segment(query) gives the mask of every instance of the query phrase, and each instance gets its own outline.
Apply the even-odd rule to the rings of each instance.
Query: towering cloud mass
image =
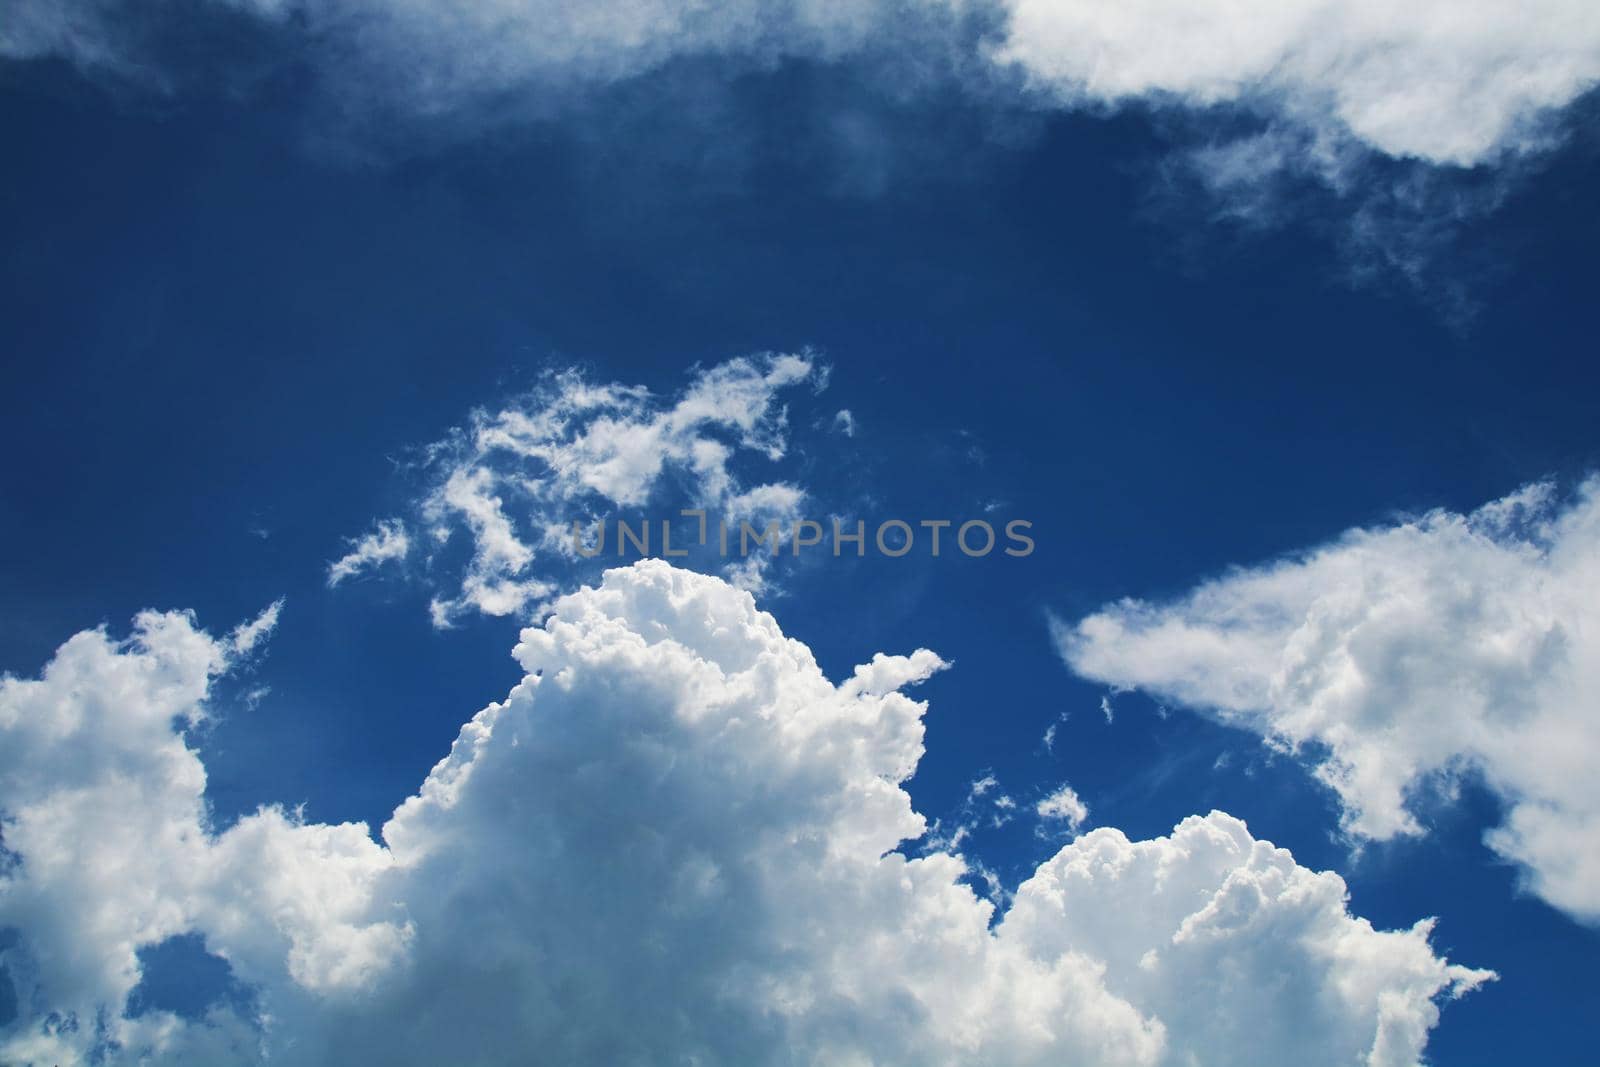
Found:
[[[1600,789],[1592,770],[1600,758],[1600,722],[1594,703],[1600,688],[1600,481],[1589,481],[1563,502],[1550,485],[1534,485],[1466,516],[1439,511],[1389,528],[1351,531],[1330,545],[1279,562],[1231,573],[1170,604],[1122,601],[1056,632],[1066,660],[1080,674],[1115,685],[1136,686],[1258,732],[1277,746],[1321,752],[1316,772],[1343,801],[1345,826],[1355,836],[1380,839],[1424,832],[1410,803],[1418,792],[1469,774],[1481,778],[1507,805],[1505,822],[1487,836],[1490,847],[1522,867],[1532,890],[1554,905],[1590,922],[1600,920]]]
[[[1224,813],[1188,819],[1167,838],[1134,843],[1112,828],[1092,831],[1060,851],[1023,884],[1001,920],[962,883],[963,859],[942,851],[911,859],[895,849],[925,830],[902,786],[921,756],[924,706],[898,692],[945,666],[932,652],[876,657],[839,686],[744,593],[718,580],[647,560],[559,601],[546,625],[525,630],[516,651],[525,679],[466,723],[450,752],[372,841],[362,825],[312,825],[270,808],[215,833],[203,805],[204,769],[182,730],[202,715],[209,681],[239,653],[178,614],[141,616],[128,642],[94,631],[72,638],[36,680],[7,679],[0,688],[0,799],[7,861],[0,882],[1,961],[20,1011],[0,1027],[0,1061],[11,1063],[522,1063],[532,1047],[549,1063],[1191,1064],[1415,1064],[1437,1016],[1436,999],[1469,990],[1489,975],[1440,961],[1428,946],[1428,924],[1386,933],[1347,913],[1341,879],[1307,870]],[[196,933],[251,991],[195,1017],[128,1009],[144,946]]]

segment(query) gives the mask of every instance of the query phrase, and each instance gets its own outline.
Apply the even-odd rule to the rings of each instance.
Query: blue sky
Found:
[[[500,1063],[545,1040],[555,1062],[845,1062],[1256,1062],[1230,1042],[1321,1063],[1438,1063],[1586,1063],[1600,907],[1600,794],[1569,762],[1596,754],[1593,475],[1600,467],[1592,347],[1595,19],[1551,0],[1546,33],[1463,19],[1472,93],[1451,85],[1452,48],[1340,16],[1331,63],[1293,30],[1230,33],[1222,14],[1184,32],[1245,38],[1211,70],[1174,59],[1162,19],[1066,34],[1037,3],[921,9],[892,32],[874,3],[835,23],[802,4],[722,25],[662,2],[637,36],[510,4],[504,25],[324,9],[199,3],[154,16],[116,7],[28,5],[0,49],[0,353],[0,668],[11,759],[0,757],[1,943],[0,1047],[19,1062],[246,1062],[287,1032],[306,1062],[333,1062],[398,1018],[422,1019],[390,1054]],[[856,901],[868,873],[779,886],[752,846],[769,829],[721,743],[632,719],[674,680],[740,652],[693,644],[650,665],[588,651],[617,626],[692,630],[691,612],[654,616],[642,576],[555,609],[583,632],[513,644],[597,572],[538,544],[533,520],[618,512],[605,490],[525,495],[515,481],[556,467],[464,447],[462,433],[586,383],[641,388],[621,422],[648,423],[725,368],[768,373],[789,352],[805,372],[760,389],[757,434],[715,419],[693,433],[726,446],[735,487],[791,486],[808,517],[1028,519],[1038,547],[1030,557],[783,558],[762,573],[755,602],[842,687],[858,663],[930,648],[950,666],[891,662],[894,687],[823,694],[799,667],[750,716],[805,700],[881,717],[887,767],[912,743],[898,686],[926,705],[924,751],[902,786],[930,833],[897,835],[897,801],[871,794],[885,767],[822,756],[804,788],[870,796],[848,820],[790,825],[829,805],[786,779],[773,826],[923,859],[959,852],[968,868],[887,912],[816,919],[840,943],[934,943],[958,927],[895,925],[933,900],[970,925],[978,898],[1017,916],[965,963],[886,954],[844,974],[824,944],[762,976],[786,996],[700,1008],[630,953],[651,937],[677,949],[660,971],[696,990],[764,966],[786,894]],[[1190,857],[1250,837],[1292,852],[1262,885],[1337,872],[1314,931],[1384,965],[1351,977],[1310,951],[1280,896],[1249,936],[1181,965],[1237,976],[1210,1007],[1232,1037],[1187,1019],[1178,988],[1119,969],[1119,951],[1177,943],[1143,884],[1068,886],[1061,918],[1018,887],[1053,861],[1143,842]],[[542,589],[501,615],[464,602],[441,627],[429,603],[458,596],[486,539],[442,494],[451,473],[488,469]],[[469,802],[392,817],[491,700],[541,762],[485,747]],[[954,1045],[904,1004],[940,1015],[941,968],[997,976],[953,993],[992,1042],[1028,1001],[1063,1020],[1058,1046]],[[1327,990],[1432,971],[1436,957],[1499,975],[1449,1003],[1447,979],[1403,989],[1409,1011],[1444,1005],[1415,1033]],[[736,888],[692,924],[596,883],[612,871],[673,883],[704,856]],[[171,886],[118,851],[130,832],[162,837],[188,818],[216,884]],[[634,744],[660,737],[722,786],[636,794]],[[620,511],[651,516],[734,495],[671,463]],[[1006,970],[1018,945],[1104,957],[1104,988]],[[411,535],[407,556],[330,584],[329,566],[385,520]],[[906,1001],[793,1008],[796,990],[900,984]],[[673,577],[677,593],[738,630],[749,618],[731,588]],[[145,609],[193,612],[193,634],[118,645]],[[245,894],[335,853],[361,873]],[[1247,824],[1195,844],[1172,828],[1216,808]],[[1035,809],[1066,784],[1088,809],[1076,829]],[[183,686],[128,681],[170,646]],[[113,764],[154,781],[96,808]],[[226,636],[282,598],[275,627],[256,645]],[[580,678],[571,693],[523,680],[548,658]],[[1362,939],[1434,916],[1431,945]],[[113,644],[74,668],[68,639],[99,626]],[[618,1002],[639,1012],[637,1045],[606,1043]],[[415,975],[433,968],[481,1015],[460,1036],[462,1007]],[[625,932],[575,948],[558,931],[593,922]],[[166,793],[189,760],[205,774],[199,799]],[[641,858],[641,826],[668,842],[663,867]],[[1477,510],[1524,491],[1514,522]],[[125,929],[91,924],[137,897]],[[73,839],[50,866],[44,825]],[[1072,42],[1088,32],[1102,47],[1089,67]],[[617,778],[590,798],[586,765]],[[150,824],[104,814],[144,804]],[[528,828],[561,824],[561,850]],[[525,936],[522,963],[492,957]]]

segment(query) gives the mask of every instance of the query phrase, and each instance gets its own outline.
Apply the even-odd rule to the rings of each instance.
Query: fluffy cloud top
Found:
[[[556,87],[591,86],[640,75],[681,57],[724,56],[759,64],[787,56],[829,59],[859,53],[913,53],[899,59],[934,61],[934,53],[985,52],[953,64],[987,92],[1015,65],[1063,107],[1105,107],[1142,99],[1198,107],[1241,103],[1311,132],[1320,152],[1342,139],[1397,157],[1468,166],[1539,144],[1537,123],[1546,111],[1568,104],[1600,79],[1600,15],[1588,0],[1425,0],[1399,5],[1376,0],[1199,0],[1195,2],[1063,0],[797,0],[708,4],[687,0],[639,0],[579,4],[518,0],[463,5],[436,0],[332,2],[328,0],[209,0],[214,10],[302,31],[312,47],[326,49],[325,75],[346,105],[361,99],[392,109],[435,115],[471,106],[500,107],[519,95],[533,108]],[[86,66],[145,72],[150,60],[138,50],[149,21],[130,4],[89,0],[20,0],[0,27],[0,56],[65,55]]]
[[[1592,771],[1600,757],[1600,726],[1592,695],[1600,690],[1600,481],[1590,481],[1563,503],[1550,485],[1534,485],[1466,516],[1440,511],[1388,528],[1353,530],[1331,544],[1279,562],[1234,572],[1168,604],[1122,601],[1057,632],[1063,655],[1079,674],[1115,685],[1138,686],[1169,700],[1205,709],[1289,749],[1315,746],[1318,776],[1338,793],[1351,834],[1378,839],[1423,832],[1410,804],[1418,791],[1470,773],[1480,776],[1508,807],[1504,823],[1487,836],[1490,847],[1523,867],[1532,890],[1556,906],[1590,922],[1600,920],[1600,790]]]
[[[643,387],[593,383],[574,370],[550,376],[541,386],[497,411],[475,410],[467,426],[425,450],[425,468],[432,482],[410,519],[384,519],[328,568],[329,586],[377,566],[406,558],[416,548],[433,555],[460,537],[472,545],[456,594],[434,599],[433,620],[442,627],[469,610],[498,616],[528,613],[554,591],[552,572],[575,561],[572,523],[606,516],[612,510],[649,504],[660,487],[677,501],[664,515],[675,519],[678,505],[705,510],[709,518],[791,527],[806,493],[786,481],[745,485],[733,467],[743,452],[778,461],[787,451],[788,409],[778,398],[783,391],[808,382],[821,387],[826,374],[809,355],[765,354],[735,359],[698,372],[676,399],[661,398]],[[760,588],[766,559],[757,553],[732,572],[748,587]],[[423,528],[427,536],[413,537],[407,523]]]
[[[65,1065],[95,1061],[218,1064],[254,1061],[260,1050],[260,1021],[220,1010],[202,1024],[186,1026],[168,1013],[121,1017],[140,976],[138,949],[196,929],[244,975],[283,975],[299,989],[329,991],[350,987],[401,950],[408,932],[401,923],[363,920],[372,878],[389,860],[361,826],[303,826],[278,809],[263,810],[218,837],[210,833],[203,797],[205,769],[182,732],[204,717],[209,684],[250,642],[211,639],[182,614],[145,613],[126,642],[114,642],[102,631],[82,632],[65,643],[38,680],[3,679],[0,686],[0,926],[18,933],[2,961],[20,1012],[0,1033],[0,1063]]]
[[[0,1060],[12,1063],[517,1063],[536,1047],[548,1062],[1192,1065],[1417,1064],[1441,997],[1463,993],[1489,976],[1441,961],[1428,946],[1428,924],[1386,933],[1347,913],[1341,879],[1307,870],[1224,813],[1187,819],[1167,838],[1133,843],[1113,829],[1094,830],[1060,851],[1021,886],[1002,920],[964,884],[960,855],[896,851],[925,830],[903,787],[921,755],[924,707],[898,691],[945,665],[933,653],[876,657],[839,686],[744,593],[719,580],[646,560],[558,601],[545,625],[525,630],[515,652],[527,675],[506,697],[475,715],[417,793],[398,807],[377,844],[362,826],[311,825],[269,808],[215,833],[203,806],[204,768],[182,733],[232,653],[181,615],[143,615],[126,643],[89,631],[66,643],[39,679],[0,682],[0,808],[8,861],[0,878],[0,925],[19,931],[2,952],[21,1012],[0,1030]],[[198,1020],[157,1011],[126,1017],[142,947],[183,932],[198,934],[253,991],[252,1006],[219,1002]]]

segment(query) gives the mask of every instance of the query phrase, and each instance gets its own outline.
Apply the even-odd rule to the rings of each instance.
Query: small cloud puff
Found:
[[[1058,789],[1039,801],[1035,807],[1036,814],[1043,820],[1064,822],[1070,831],[1076,832],[1088,818],[1088,808],[1070,785],[1063,783]]]

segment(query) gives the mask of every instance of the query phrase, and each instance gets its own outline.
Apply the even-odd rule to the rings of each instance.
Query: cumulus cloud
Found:
[[[1564,500],[1550,484],[1533,485],[1467,515],[1437,511],[1388,527],[1352,530],[1328,545],[1207,582],[1169,604],[1125,599],[1056,632],[1062,653],[1074,670],[1094,680],[1139,688],[1255,731],[1277,747],[1312,754],[1317,776],[1338,794],[1346,829],[1357,838],[1384,839],[1425,832],[1415,807],[1420,793],[1448,796],[1450,784],[1467,774],[1480,778],[1505,804],[1504,823],[1487,834],[1488,846],[1523,869],[1529,888],[1553,905],[1591,923],[1600,918],[1600,795],[1592,770],[1600,755],[1600,726],[1592,696],[1600,687],[1600,480],[1589,480]]]
[[[1088,809],[1077,793],[1069,784],[1063,783],[1059,788],[1039,801],[1034,808],[1040,819],[1063,822],[1070,831],[1076,832],[1087,819],[1089,814]]]
[[[788,450],[788,409],[780,395],[801,385],[822,386],[825,371],[810,354],[767,354],[737,358],[696,372],[676,397],[662,397],[641,386],[595,383],[574,369],[548,375],[537,388],[495,410],[475,410],[465,426],[421,451],[427,484],[409,518],[382,521],[329,568],[329,586],[381,563],[421,552],[433,574],[459,574],[457,587],[432,600],[432,620],[442,628],[473,611],[495,616],[528,616],[547,603],[559,583],[584,562],[574,544],[573,523],[578,523],[590,545],[599,522],[653,503],[661,510],[629,515],[633,528],[646,521],[659,539],[660,522],[677,519],[680,506],[705,512],[704,522],[726,521],[736,533],[745,520],[760,531],[773,522],[786,537],[807,497],[803,488],[782,480],[748,484],[737,468],[748,457],[776,464]],[[758,592],[765,587],[770,555],[758,551],[723,567],[727,576]],[[459,542],[469,546],[466,561],[440,560]],[[615,559],[620,537],[614,530],[605,550]],[[689,522],[677,532],[682,539],[695,524]]]
[[[95,630],[70,639],[37,679],[0,681],[0,808],[7,859],[0,877],[0,925],[18,931],[0,952],[22,1010],[0,1029],[0,1060],[16,1063],[518,1063],[535,1047],[548,1062],[1192,1065],[1417,1064],[1442,999],[1462,994],[1491,976],[1440,960],[1429,945],[1429,923],[1387,933],[1348,913],[1341,879],[1307,870],[1224,813],[1186,819],[1169,837],[1135,843],[1114,829],[1093,830],[1061,850],[1020,886],[1003,917],[962,883],[968,865],[950,851],[909,857],[900,849],[926,832],[903,787],[922,754],[924,705],[899,692],[946,665],[932,652],[876,657],[837,687],[747,594],[717,579],[646,560],[558,601],[544,624],[524,631],[515,651],[524,679],[466,723],[452,748],[373,840],[363,825],[310,825],[275,807],[215,833],[204,810],[204,766],[185,738],[229,652],[181,614],[143,614],[126,642]],[[190,1018],[159,1010],[127,1016],[143,947],[183,933],[201,939],[251,991]]]
[[[20,1014],[0,1031],[0,1063],[65,1065],[95,1061],[218,1064],[253,1061],[260,1051],[261,1023],[226,1011],[192,1027],[161,1010],[129,1018],[123,1012],[140,977],[139,949],[196,929],[247,978],[284,973],[303,989],[345,989],[402,947],[407,931],[388,916],[366,923],[367,884],[389,858],[358,826],[304,826],[279,809],[264,810],[213,837],[203,799],[205,769],[184,735],[203,718],[210,682],[232,664],[240,641],[211,639],[183,613],[140,614],[130,639],[114,642],[103,630],[80,633],[62,646],[37,680],[0,679],[0,927],[17,932],[2,955]]]

